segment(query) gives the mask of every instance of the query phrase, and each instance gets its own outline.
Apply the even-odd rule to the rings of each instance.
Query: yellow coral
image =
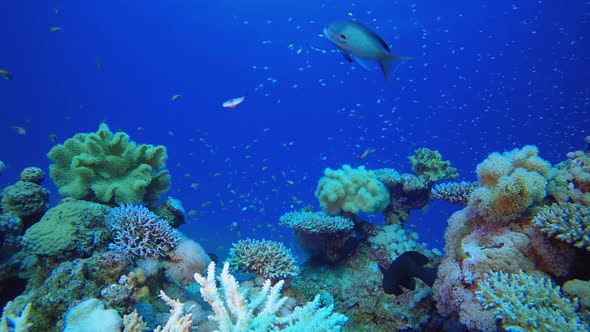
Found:
[[[363,165],[356,169],[348,165],[343,165],[342,169],[335,170],[328,168],[324,171],[324,176],[319,181],[315,194],[324,210],[333,215],[340,213],[342,211],[356,213],[361,211],[367,213],[375,213],[383,210],[389,204],[389,192],[383,183],[379,181],[374,173],[366,170]]]
[[[516,149],[503,154],[493,153],[485,160],[477,166],[477,173],[479,181],[479,187],[474,190],[470,197],[469,204],[478,214],[487,220],[497,222],[503,222],[515,220],[531,206],[540,201],[546,196],[547,178],[550,172],[550,164],[538,157],[536,147],[526,146],[520,150]]]

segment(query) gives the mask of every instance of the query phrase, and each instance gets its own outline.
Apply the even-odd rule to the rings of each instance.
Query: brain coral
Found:
[[[60,194],[80,199],[95,200],[107,203],[136,203],[157,201],[160,195],[169,189],[170,181],[169,171],[164,169],[167,156],[166,147],[140,144],[131,141],[128,135],[122,132],[113,134],[103,122],[96,133],[81,133],[65,141],[63,145],[58,145],[49,151],[48,157],[55,162],[50,167],[50,176],[59,189]]]
[[[47,211],[38,223],[36,223],[28,229],[23,237],[22,242],[25,247],[32,252],[39,255],[50,256],[60,256],[66,254],[73,254],[76,256],[89,256],[93,249],[106,245],[107,237],[102,234],[107,234],[104,221],[108,208],[100,204],[83,201],[66,201]]]
[[[355,213],[361,212],[370,213],[375,213],[383,210],[389,204],[389,192],[383,183],[379,181],[374,173],[365,169],[363,165],[356,169],[348,165],[343,165],[342,169],[336,170],[328,168],[324,170],[324,175],[319,181],[315,194],[324,210],[333,215],[337,214],[343,211]]]
[[[501,154],[493,152],[488,158],[478,165],[476,170],[480,186],[474,190],[470,197],[469,204],[478,214],[489,221],[500,222],[508,222],[516,219],[527,209],[534,204],[541,201],[546,195],[547,182],[550,172],[550,164],[537,156],[538,152],[537,148],[533,146],[525,146],[525,147]]]
[[[32,182],[18,181],[18,182],[3,189],[1,193],[2,198],[1,203],[3,209],[19,217],[24,217],[43,212],[47,209],[49,192],[44,188]]]
[[[291,251],[285,247],[282,243],[268,240],[258,240],[249,239],[245,240],[241,240],[233,244],[229,254],[228,261],[234,270],[254,273],[268,279],[283,279],[297,275],[299,270]]]

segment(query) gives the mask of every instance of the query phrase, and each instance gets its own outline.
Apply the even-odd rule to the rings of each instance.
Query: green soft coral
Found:
[[[164,169],[167,156],[166,147],[159,145],[137,144],[130,140],[129,136],[123,132],[112,133],[106,124],[102,123],[96,133],[81,133],[65,141],[63,145],[57,145],[49,151],[48,156],[55,163],[50,166],[50,176],[57,186],[61,195],[107,203],[125,204],[129,203],[152,202],[157,201],[161,195],[169,189],[170,183],[170,176],[168,170]]]

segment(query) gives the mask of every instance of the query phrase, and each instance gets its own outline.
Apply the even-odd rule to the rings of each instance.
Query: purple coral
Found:
[[[130,253],[136,256],[144,258],[151,258],[166,257],[177,245],[179,241],[178,235],[169,225],[166,221],[160,219],[153,213],[144,206],[127,204],[112,209],[107,216],[107,222],[113,230],[115,234],[113,239],[113,243],[109,244],[109,249],[119,252],[126,253]]]

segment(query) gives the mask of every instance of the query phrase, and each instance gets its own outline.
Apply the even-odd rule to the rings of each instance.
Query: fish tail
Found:
[[[387,81],[389,81],[397,69],[404,61],[413,59],[412,57],[395,55],[396,54],[391,54],[387,53],[379,62],[380,67],[384,74]]]

